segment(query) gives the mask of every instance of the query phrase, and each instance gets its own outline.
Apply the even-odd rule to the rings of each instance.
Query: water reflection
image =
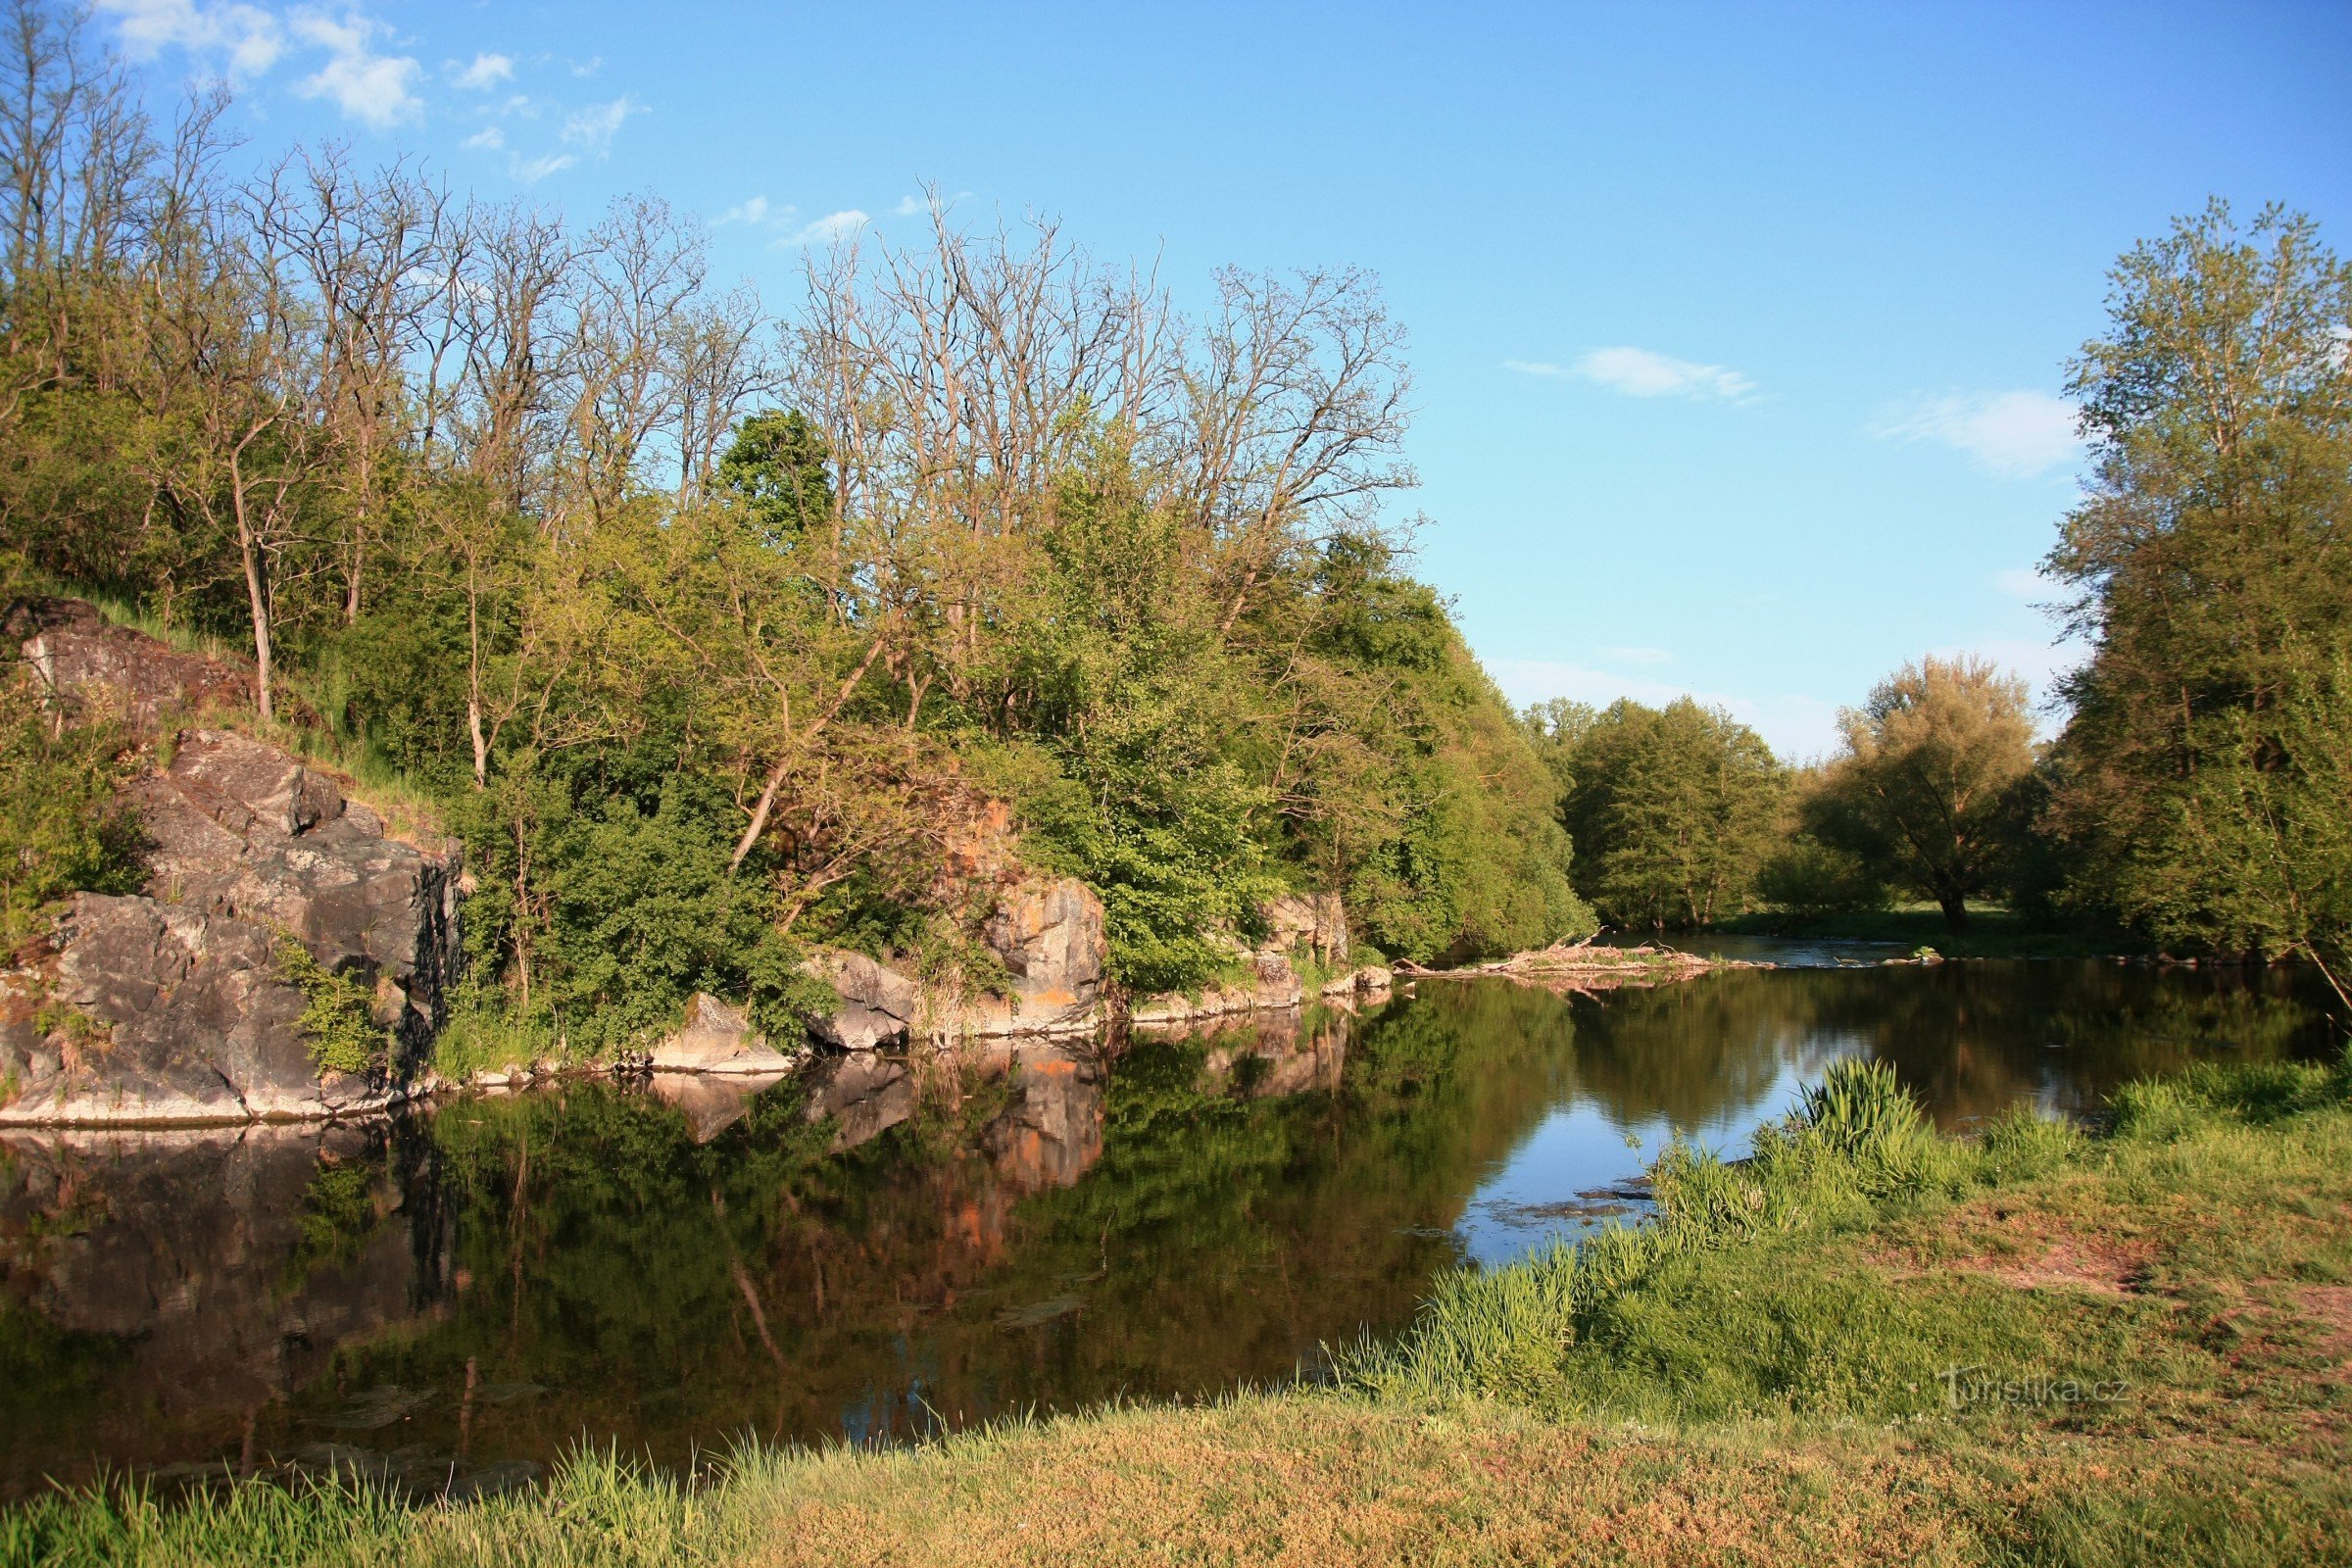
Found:
[[[2328,1048],[2317,1004],[2286,981],[2071,963],[1739,972],[1682,986],[1565,1000],[1500,983],[1432,984],[1360,1021],[1317,1012],[1179,1037],[993,1052],[956,1068],[875,1057],[834,1059],[800,1077],[754,1083],[674,1077],[474,1099],[367,1129],[0,1140],[0,1486],[17,1493],[98,1466],[366,1461],[419,1486],[510,1484],[585,1433],[678,1463],[738,1434],[882,1441],[1012,1409],[1196,1392],[1287,1375],[1321,1344],[1399,1327],[1435,1272],[1462,1257],[1494,1258],[1640,1210],[1629,1178],[1673,1136],[1733,1151],[1840,1054],[1889,1057],[1949,1126],[2020,1102],[2082,1109],[2123,1078],[2217,1054],[2268,1056]]]

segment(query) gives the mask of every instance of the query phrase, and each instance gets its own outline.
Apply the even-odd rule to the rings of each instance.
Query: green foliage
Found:
[[[677,1024],[688,998],[697,991],[745,1000],[756,1027],[783,1039],[793,1036],[811,1009],[832,1004],[829,990],[800,972],[800,950],[777,929],[773,885],[755,873],[737,875],[728,868],[729,834],[710,786],[675,774],[662,783],[650,813],[628,795],[614,795],[568,818],[561,831],[550,835],[542,874],[550,891],[551,914],[542,954],[553,1011],[575,1049],[593,1055],[652,1037]]]
[[[2352,762],[2352,569],[2341,536],[2352,488],[2352,374],[2341,337],[2352,309],[2352,270],[2323,244],[2311,220],[2271,207],[2242,226],[2221,201],[2124,256],[2112,275],[2109,332],[2085,346],[2071,382],[2097,456],[2097,482],[2065,522],[2048,569],[2076,591],[2071,624],[2092,642],[2092,656],[2064,685],[2074,710],[2060,746],[2050,822],[2068,845],[2079,902],[2107,907],[2165,945],[2207,951],[2294,954],[2323,963],[2342,989],[2352,925],[2352,823],[2343,808]]]
[[[388,1049],[388,1031],[374,1019],[372,991],[354,976],[326,969],[301,942],[290,935],[279,938],[274,955],[279,975],[302,991],[308,1000],[297,1025],[307,1039],[309,1054],[319,1070],[358,1074],[381,1071]]]
[[[1768,850],[1787,787],[1787,773],[1758,734],[1722,712],[1682,698],[1658,710],[1625,699],[1597,714],[1561,707],[1531,711],[1527,720],[1549,754],[1553,770],[1567,785],[1560,814],[1580,853],[1577,874],[1580,889],[1613,922],[1630,928],[1702,927],[1744,908]]]
[[[102,718],[70,725],[40,698],[30,680],[17,672],[0,689],[0,953],[9,952],[46,928],[60,900],[72,892],[131,893],[144,879],[138,857],[140,838],[135,813],[117,794],[132,770],[121,727]]]
[[[1893,891],[1859,856],[1801,833],[1790,835],[1769,853],[1757,869],[1756,892],[1762,900],[1782,910],[1805,916],[1842,915],[1885,910],[1893,901]]]
[[[1926,658],[1880,682],[1862,708],[1842,713],[1843,750],[1803,791],[1796,804],[1804,835],[1853,857],[1871,876],[1907,886],[1941,906],[1950,930],[1966,930],[1968,898],[2006,887],[2028,831],[2035,757],[2027,685],[1984,661]]]
[[[768,410],[743,419],[716,469],[719,482],[742,497],[763,543],[775,548],[787,547],[805,533],[828,520],[833,507],[825,445],[803,413]]]

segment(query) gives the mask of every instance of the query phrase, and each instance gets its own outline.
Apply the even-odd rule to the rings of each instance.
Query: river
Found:
[[[1643,1212],[1638,1173],[1677,1136],[1734,1154],[1840,1056],[1886,1057],[1948,1129],[2023,1104],[2080,1114],[2122,1080],[2198,1060],[2316,1055],[2334,1048],[2319,992],[2295,978],[2069,960],[1877,966],[1875,951],[1816,946],[1755,951],[1799,966],[1723,972],[1682,985],[1564,999],[1500,981],[1431,981],[1367,1015],[1265,1019],[1200,1037],[1003,1052],[953,1070],[866,1057],[761,1085],[668,1077],[461,1099],[368,1125],[143,1134],[12,1134],[0,1140],[0,1493],[128,1470],[163,1480],[351,1464],[422,1490],[516,1485],[582,1439],[677,1466],[740,1439],[891,1443],[980,1419],[1127,1397],[1193,1396],[1315,1371],[1322,1346],[1397,1331],[1439,1270],[1494,1261]]]

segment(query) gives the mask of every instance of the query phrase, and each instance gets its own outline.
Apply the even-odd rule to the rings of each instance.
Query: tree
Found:
[[[2344,989],[2352,859],[2342,770],[2352,723],[2352,563],[2341,525],[2352,497],[2352,371],[2343,347],[2352,328],[2352,270],[2322,244],[2312,220],[2272,206],[2242,229],[2219,201],[2125,256],[2112,274],[2109,333],[2085,346],[2071,382],[2098,461],[2090,495],[2066,518],[2048,570],[2075,589],[2068,625],[2092,643],[2092,658],[2064,685],[2074,712],[2061,741],[2054,820],[2081,855],[2085,893],[2161,941],[2224,952],[2303,956]]]
[[[1866,706],[1840,714],[1845,745],[1800,807],[1804,826],[1818,841],[1857,856],[1867,869],[1939,903],[1949,930],[1967,929],[1966,899],[1997,888],[2024,830],[2024,785],[2034,765],[2034,744],[2027,685],[1984,661],[1928,659],[1904,667],[1873,689]]]
[[[1548,708],[1538,715],[1570,782],[1561,814],[1578,852],[1578,887],[1612,920],[1629,927],[1704,926],[1744,901],[1767,849],[1786,790],[1787,773],[1760,736],[1726,713],[1683,697],[1660,710],[1624,699],[1595,716],[1572,706]]]

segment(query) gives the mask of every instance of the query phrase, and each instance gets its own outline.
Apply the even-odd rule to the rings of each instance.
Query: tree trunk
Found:
[[[1938,895],[1938,900],[1948,931],[1956,934],[1966,932],[1969,928],[1969,918],[1964,896],[1956,894]]]
[[[249,521],[243,483],[235,463],[231,464],[231,489],[243,571],[248,592],[250,615],[257,664],[256,697],[259,715],[265,722],[273,718],[271,639],[261,554]]]

